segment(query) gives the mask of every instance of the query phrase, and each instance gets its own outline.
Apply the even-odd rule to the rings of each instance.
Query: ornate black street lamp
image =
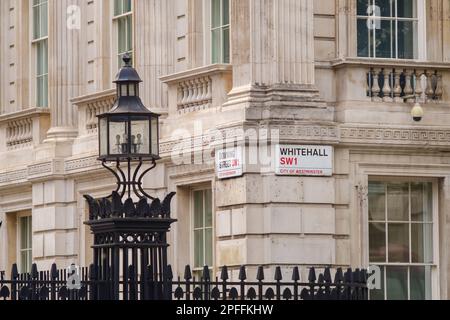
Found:
[[[118,187],[116,191],[123,197],[128,189],[128,195],[130,198],[132,189],[139,198],[148,197],[154,199],[144,191],[142,187],[142,179],[147,172],[153,169],[155,165],[155,161],[159,159],[159,115],[148,110],[143,104],[139,96],[139,85],[142,81],[137,72],[130,64],[131,59],[127,54],[122,58],[125,63],[118,73],[114,82],[117,88],[117,98],[115,103],[109,112],[99,115],[99,158],[102,162],[104,167],[109,170],[116,176],[118,183]],[[150,169],[145,171],[138,177],[139,171],[145,161],[149,161],[153,164]],[[120,166],[120,162],[127,162],[128,168],[128,177],[126,180],[125,175]],[[116,162],[117,173],[105,164],[109,161]],[[134,162],[138,163],[137,167],[133,176],[131,174],[131,167]]]
[[[142,186],[142,180],[146,173],[154,168],[159,157],[158,114],[153,113],[144,106],[139,96],[139,85],[142,81],[136,71],[130,64],[130,56],[123,57],[125,64],[120,70],[114,82],[117,87],[117,99],[110,111],[99,116],[99,159],[104,167],[117,178],[117,188],[108,198],[96,199],[88,195],[84,196],[89,205],[89,221],[85,223],[90,226],[91,230],[94,235],[92,280],[99,281],[91,292],[92,298],[97,299],[128,300],[171,299],[171,284],[172,274],[167,258],[167,235],[171,226],[176,220],[171,218],[170,204],[175,193],[168,194],[163,201],[152,197],[145,192]],[[140,169],[147,160],[151,166],[140,174]],[[121,165],[124,161],[127,165],[127,174],[122,170]],[[106,164],[114,161],[117,171]],[[137,166],[132,174],[132,165]],[[127,193],[127,200],[122,200]],[[136,196],[132,199],[132,193]]]

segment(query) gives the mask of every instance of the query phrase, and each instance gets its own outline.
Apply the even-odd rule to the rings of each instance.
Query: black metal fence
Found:
[[[150,270],[146,275],[136,274],[134,266],[129,266],[128,279],[120,280],[118,284],[110,279],[98,279],[99,273],[95,266],[80,268],[78,273],[81,287],[72,290],[70,281],[73,274],[68,274],[66,269],[58,270],[54,263],[50,271],[39,271],[34,264],[31,273],[17,273],[17,266],[13,265],[10,281],[5,279],[5,273],[1,272],[0,285],[0,299],[7,300],[115,300],[113,287],[119,287],[121,300],[199,300],[352,300],[368,300],[367,277],[367,270],[357,270],[348,269],[344,273],[341,267],[337,269],[332,278],[331,268],[325,268],[323,273],[317,274],[315,268],[310,268],[307,281],[301,282],[299,267],[293,268],[291,279],[283,279],[281,267],[276,268],[273,280],[266,280],[263,266],[258,268],[255,281],[248,281],[246,267],[240,267],[238,281],[230,281],[228,267],[221,268],[220,277],[211,278],[209,268],[205,267],[201,277],[196,279],[193,275],[189,266],[185,268],[184,276],[174,279],[170,265],[167,269],[167,279],[170,290],[170,295],[164,296],[163,288],[167,285],[148,276],[153,274]]]

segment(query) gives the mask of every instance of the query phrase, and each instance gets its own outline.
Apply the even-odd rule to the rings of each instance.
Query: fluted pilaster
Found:
[[[233,62],[236,66],[234,70],[234,87],[253,85],[272,85],[285,84],[314,85],[314,46],[313,23],[313,0],[241,0],[232,2],[232,40]]]
[[[49,138],[57,138],[72,137],[76,135],[76,121],[75,110],[70,101],[70,99],[79,95],[80,80],[79,63],[79,43],[80,31],[76,29],[72,29],[68,28],[67,23],[68,15],[67,10],[69,6],[74,5],[81,6],[81,0],[49,0],[49,55],[48,59],[49,63],[49,106],[51,110],[51,128],[49,132]]]
[[[174,62],[174,32],[173,23],[176,17],[174,15],[175,0],[140,0],[135,2],[135,25],[140,27],[135,28],[136,33],[135,35],[136,43],[135,47],[136,57],[136,67],[140,75],[144,82],[145,90],[141,90],[141,97],[146,105],[153,110],[163,113],[168,112],[168,105],[167,86],[159,80],[160,77],[174,72],[173,66]]]

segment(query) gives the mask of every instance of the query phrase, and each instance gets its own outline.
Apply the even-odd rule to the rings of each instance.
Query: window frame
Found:
[[[228,27],[230,35],[229,44],[229,62],[224,62],[223,55],[223,32],[221,32],[221,45],[220,52],[221,58],[219,62],[214,62],[213,57],[213,42],[212,31],[213,33],[212,22],[213,17],[212,12],[212,0],[203,0],[203,18],[205,22],[203,31],[204,33],[204,65],[219,64],[232,64],[232,55],[231,32],[231,0],[229,3],[229,23],[226,25],[219,24],[221,26],[213,29]],[[222,10],[223,8],[221,0],[221,11],[220,18],[222,23],[223,17]]]
[[[16,218],[16,256],[19,273],[27,273],[31,271],[31,269],[25,271],[23,268],[22,253],[26,251],[31,255],[30,264],[30,269],[33,262],[33,241],[32,214],[29,212],[25,212],[23,213],[17,213]],[[30,230],[31,236],[28,240],[28,235],[26,240],[29,241],[30,247],[22,248],[22,232],[21,223],[22,219],[30,219]]]
[[[40,0],[40,4],[34,4],[34,2],[30,2],[31,8],[30,13],[31,17],[30,21],[33,22],[30,24],[31,44],[33,55],[32,64],[33,70],[33,77],[34,85],[31,86],[33,91],[34,103],[38,108],[49,108],[49,49],[48,45],[49,33],[49,9],[48,0]],[[35,17],[34,12],[35,8],[43,6],[44,4],[47,8],[46,21],[47,26],[46,30],[46,34],[42,34],[42,20],[40,20],[39,27],[40,28],[39,37],[36,37],[35,22]],[[42,44],[46,47],[45,53],[46,53],[45,57],[39,56],[40,50],[39,48]],[[39,74],[39,67],[40,63],[44,63],[46,67],[45,72]],[[39,90],[41,80],[45,88],[44,91]]]
[[[440,269],[440,262],[439,249],[440,245],[439,240],[439,188],[437,179],[433,178],[411,177],[396,177],[394,176],[388,177],[368,176],[368,186],[372,183],[376,182],[387,183],[432,183],[432,243],[433,263],[399,263],[395,262],[393,263],[385,262],[383,263],[370,261],[370,244],[369,225],[371,222],[369,215],[369,189],[367,189],[367,208],[365,220],[367,233],[366,234],[366,249],[367,265],[376,265],[384,268],[383,281],[385,300],[387,300],[386,289],[387,291],[386,267],[401,267],[403,266],[408,268],[408,301],[410,298],[410,267],[414,267],[429,266],[431,269],[430,286],[431,284],[431,300],[435,300],[439,299],[440,293],[439,275]],[[408,201],[409,209],[409,220],[404,222],[409,224],[409,228],[411,228],[411,209],[410,196]],[[409,250],[411,251],[411,229],[409,235],[409,242],[410,246]],[[386,256],[388,253],[388,242],[386,242]],[[411,189],[409,186],[409,194],[411,193]],[[388,231],[386,230],[386,240]],[[386,206],[385,211],[389,210]]]
[[[113,48],[112,57],[116,57],[114,60],[114,65],[113,70],[118,70],[121,66],[121,57],[127,53],[131,53],[132,61],[132,65],[135,65],[135,27],[134,23],[135,23],[134,11],[135,5],[133,0],[130,0],[131,5],[130,10],[125,12],[121,12],[120,14],[116,15],[115,5],[115,1],[112,3],[111,10],[113,29],[113,34],[112,32],[113,40]],[[125,26],[128,26],[127,19],[131,20],[130,24],[131,26],[131,39],[128,39],[129,30],[126,30],[125,34],[127,38],[125,43],[131,42],[131,49],[123,52],[119,52],[119,25],[121,21],[124,21]],[[124,0],[119,0],[123,3]]]
[[[189,228],[190,242],[190,246],[193,250],[190,250],[190,259],[192,267],[192,272],[198,273],[203,271],[204,265],[198,268],[195,263],[195,256],[196,252],[195,243],[195,201],[194,196],[195,192],[202,191],[204,192],[210,190],[211,192],[211,207],[212,223],[211,227],[212,237],[212,264],[208,266],[210,271],[215,270],[215,248],[216,244],[215,231],[215,217],[214,196],[213,187],[207,185],[192,187],[189,194],[190,200],[190,223]],[[205,197],[203,192],[203,221],[205,218]],[[206,255],[205,254],[205,238],[203,238],[203,251],[204,253],[203,262],[205,262]],[[204,234],[207,228],[203,227],[204,228],[197,228],[197,230],[202,229]]]
[[[354,26],[354,37],[355,41],[354,52],[353,52],[355,57],[363,59],[383,59],[413,61],[426,61],[427,57],[426,42],[427,44],[426,19],[426,0],[416,0],[417,6],[417,18],[402,18],[397,16],[397,11],[398,7],[396,5],[396,15],[393,17],[380,17],[381,20],[388,21],[394,21],[396,26],[398,26],[398,21],[417,21],[417,57],[413,57],[412,59],[406,58],[398,58],[398,37],[396,33],[395,38],[395,57],[376,57],[376,51],[373,55],[363,56],[358,56],[358,21],[361,19],[367,19],[368,16],[359,16],[357,10],[357,3],[354,7]],[[372,41],[377,40],[372,35]],[[366,0],[374,3],[375,0]]]

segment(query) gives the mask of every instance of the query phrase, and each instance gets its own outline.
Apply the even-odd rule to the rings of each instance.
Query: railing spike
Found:
[[[275,275],[274,279],[277,281],[281,281],[282,280],[282,276],[281,267],[279,266],[277,268],[276,266]]]
[[[229,279],[228,274],[228,270],[227,266],[223,266],[221,272],[220,280],[221,279],[223,281],[225,281]]]
[[[346,283],[350,283],[353,282],[353,273],[352,268],[348,268],[344,275],[344,280]]]
[[[308,281],[311,283],[315,283],[315,282],[317,279],[315,269],[314,267],[311,267],[309,271]]]
[[[188,264],[185,268],[184,277],[185,280],[191,280],[192,278],[192,274],[191,269],[189,265]]]
[[[239,280],[241,281],[245,281],[247,279],[246,270],[245,266],[241,266],[240,269],[239,276]]]
[[[39,276],[38,267],[37,269],[37,264],[35,263],[33,263],[31,269],[31,275],[32,279],[37,279]]]
[[[324,279],[325,283],[331,283],[332,281],[331,273],[330,268],[331,267],[326,267],[324,273]]]
[[[335,283],[339,283],[343,282],[344,278],[343,273],[343,271],[341,267],[339,267],[336,272],[335,277],[334,283],[335,281]]]
[[[16,279],[18,276],[18,268],[16,263],[15,262],[12,266],[11,273],[11,277],[12,279],[10,280]]]
[[[324,279],[324,275],[323,274],[319,274],[318,281],[319,284],[323,284],[325,282]]]
[[[300,276],[299,269],[297,266],[293,268],[292,280],[295,281],[300,281]]]
[[[264,270],[263,266],[259,266],[257,272],[257,280],[259,281],[263,281],[265,277],[264,274]]]
[[[210,273],[209,268],[208,266],[204,266],[203,271],[203,278],[205,281],[209,281],[210,279]]]
[[[58,278],[58,271],[56,263],[53,263],[51,267],[51,276],[52,280],[54,280]]]

